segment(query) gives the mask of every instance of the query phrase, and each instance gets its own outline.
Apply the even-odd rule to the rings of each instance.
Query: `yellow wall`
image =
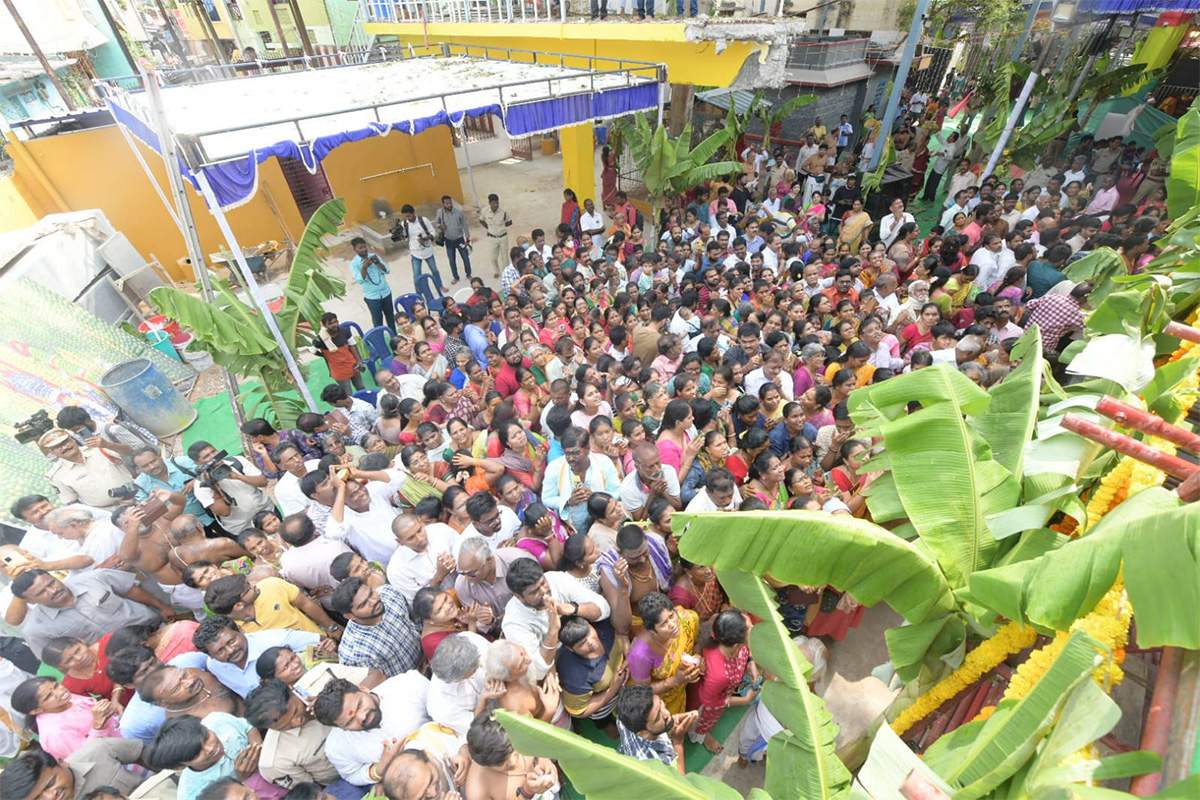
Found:
[[[22,195],[20,191],[14,176],[7,176],[0,179],[0,232],[6,232],[31,226],[38,220],[40,215],[32,209]]]
[[[364,26],[367,34],[399,36],[403,43],[419,50],[425,42],[482,45],[496,48],[574,54],[584,56],[666,63],[670,82],[717,87],[728,87],[740,71],[747,58],[765,56],[766,44],[731,40],[719,55],[716,42],[689,42],[684,39],[684,24],[624,25],[573,23],[568,25],[552,23],[527,23],[520,26],[482,23],[437,23],[424,27],[418,23],[369,23]],[[566,66],[586,67],[585,60],[574,63],[567,59]],[[513,53],[513,60],[528,60],[527,54]],[[504,35],[516,29],[527,35],[518,36]],[[488,54],[494,58],[504,57],[497,49]],[[600,64],[597,69],[611,69],[616,65]]]
[[[323,162],[327,177],[335,196],[343,197],[347,204],[347,222],[353,224],[365,222],[372,218],[371,202],[377,198],[385,198],[397,212],[404,203],[416,205],[428,202],[437,203],[442,195],[449,194],[461,203],[463,196],[449,128],[438,125],[414,137],[394,131],[385,136],[370,138],[342,146],[331,152]],[[428,167],[362,180],[366,177],[425,163],[433,163],[433,173]]]
[[[187,253],[182,237],[116,126],[24,141],[22,148],[9,148],[14,158],[16,185],[35,214],[40,215],[67,210],[102,209],[114,227],[125,234],[143,256],[155,255],[176,279],[192,280],[175,262]],[[277,162],[273,159],[259,165],[259,193],[247,204],[228,213],[229,222],[243,246],[290,235],[295,241],[303,231],[303,224]],[[189,191],[192,208],[204,253],[217,253],[225,242],[199,194]],[[143,157],[166,194],[167,190],[166,172],[161,157],[139,143]],[[35,178],[35,168],[40,168],[50,186],[64,201],[66,208],[59,207],[48,190]],[[270,194],[282,220],[274,218],[265,194]]]
[[[144,257],[156,256],[176,279],[191,281],[193,276],[175,263],[187,253],[182,237],[116,126],[19,142],[9,149],[15,164],[14,175],[0,183],[0,231],[25,227],[47,213],[101,208],[115,228],[124,233]],[[372,218],[371,200],[383,196],[397,209],[404,203],[435,203],[446,193],[462,202],[463,196],[449,129],[441,125],[414,137],[396,132],[340,146],[323,161],[333,194],[346,199],[348,225],[364,222]],[[250,202],[226,214],[241,245],[251,246],[267,240],[299,239],[305,227],[276,159],[260,163],[258,192]],[[188,191],[204,254],[218,253],[225,242],[198,192]],[[142,155],[165,194],[168,190],[162,157],[138,143]],[[359,178],[430,162],[436,174],[425,167],[363,181]]]

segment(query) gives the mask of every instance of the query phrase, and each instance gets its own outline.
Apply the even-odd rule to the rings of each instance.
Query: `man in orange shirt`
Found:
[[[859,303],[859,293],[853,288],[854,278],[849,269],[840,269],[835,276],[833,286],[824,289],[822,293],[828,297],[835,310],[839,302],[843,300],[850,300],[857,311]]]

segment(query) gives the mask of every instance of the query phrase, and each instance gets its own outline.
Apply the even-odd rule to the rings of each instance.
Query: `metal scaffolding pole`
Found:
[[[154,127],[159,139],[161,154],[165,164],[171,196],[175,206],[175,214],[193,269],[200,284],[202,297],[208,304],[214,300],[210,278],[181,171],[177,147],[163,108],[160,88],[155,74],[142,72],[141,77],[149,98]],[[235,421],[239,428],[245,420],[244,415],[238,400],[239,391],[236,379],[225,366],[220,366],[221,373]]]
[[[930,0],[918,0],[917,5],[903,49],[901,61],[894,78],[892,91],[888,101],[880,133],[881,137],[886,137],[891,135],[899,105],[923,27],[925,16],[930,4]],[[882,140],[877,144],[868,169],[872,170],[877,167],[884,149]]]

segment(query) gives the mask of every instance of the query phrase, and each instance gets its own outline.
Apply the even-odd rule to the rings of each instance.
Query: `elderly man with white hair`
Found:
[[[64,551],[86,556],[92,560],[91,564],[71,570],[75,572],[95,566],[112,567],[125,534],[107,518],[97,519],[87,510],[67,507],[54,510],[46,517],[50,529],[63,543]]]
[[[562,701],[561,687],[556,672],[548,672],[538,684],[535,665],[525,648],[509,640],[501,639],[490,644],[485,662],[488,681],[503,682],[504,690],[497,696],[497,705],[501,708],[570,729],[570,720]]]
[[[439,644],[430,662],[431,676],[426,710],[431,718],[465,736],[474,718],[486,709],[488,701],[499,697],[506,690],[503,681],[487,679],[484,662],[489,651],[489,642],[475,632],[463,632],[449,636]]]
[[[506,582],[507,571],[513,562],[522,559],[532,560],[530,553],[522,548],[512,547],[497,548],[494,552],[486,540],[481,537],[473,537],[462,540],[457,553],[457,574],[454,587],[460,601],[466,608],[476,603],[490,607],[494,615],[493,632],[499,633],[506,606],[513,595]]]

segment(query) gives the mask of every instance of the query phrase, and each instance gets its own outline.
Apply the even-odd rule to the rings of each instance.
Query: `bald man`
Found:
[[[677,470],[669,465],[663,465],[656,445],[649,442],[643,442],[634,449],[635,470],[629,473],[621,483],[620,499],[625,510],[637,521],[645,519],[649,508],[654,499],[662,496],[675,511],[682,508],[681,490]]]
[[[397,587],[410,603],[421,588],[428,586],[439,589],[452,589],[457,574],[455,556],[457,537],[448,526],[427,527],[423,521],[413,513],[398,515],[392,522],[392,530],[399,546],[387,564],[387,576],[390,584]]]
[[[181,570],[193,562],[206,561],[216,564],[246,556],[247,552],[235,541],[222,537],[210,539],[205,536],[205,531],[198,518],[190,514],[182,514],[170,524],[170,553],[171,563]]]

